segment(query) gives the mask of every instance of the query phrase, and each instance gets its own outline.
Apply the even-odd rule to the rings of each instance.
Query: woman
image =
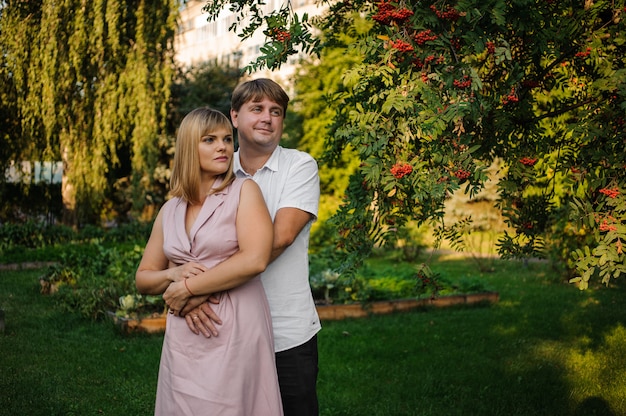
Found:
[[[274,359],[271,319],[265,293],[258,275],[266,268],[270,258],[273,234],[271,220],[258,186],[251,180],[235,179],[232,170],[234,148],[232,126],[223,113],[207,108],[200,108],[192,111],[184,118],[178,131],[171,182],[171,199],[164,204],[157,216],[136,275],[136,284],[139,292],[149,294],[163,294],[170,306],[159,370],[155,415],[283,415]],[[177,314],[191,296],[214,294],[219,300],[214,306],[222,321],[219,336],[207,338],[191,333],[184,319]]]

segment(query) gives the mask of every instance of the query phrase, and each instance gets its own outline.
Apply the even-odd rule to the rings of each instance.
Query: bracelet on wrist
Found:
[[[187,282],[187,279],[185,279],[184,282],[185,287],[191,296],[195,296],[193,292],[189,289]]]

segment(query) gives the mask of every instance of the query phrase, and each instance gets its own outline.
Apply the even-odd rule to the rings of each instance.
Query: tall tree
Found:
[[[350,258],[356,262],[369,253],[373,243],[394,240],[397,228],[409,220],[437,222],[440,236],[456,240],[463,224],[444,224],[443,209],[446,196],[462,186],[471,197],[485,185],[487,168],[495,158],[502,160],[504,179],[499,183],[500,207],[514,232],[505,235],[498,245],[502,255],[519,257],[542,255],[557,225],[566,217],[569,230],[592,237],[570,254],[578,275],[571,280],[584,289],[593,276],[605,282],[626,273],[623,242],[626,238],[626,177],[624,161],[626,102],[626,45],[624,0],[590,0],[583,2],[546,0],[434,0],[417,2],[352,0],[329,2],[330,12],[322,20],[326,27],[339,33],[355,10],[362,10],[374,24],[354,45],[364,61],[342,75],[344,91],[335,97],[340,108],[328,145],[327,158],[337,160],[348,147],[357,150],[361,164],[348,187],[345,201],[335,218]],[[265,22],[268,42],[254,68],[265,65],[272,68],[295,48],[310,44],[310,29],[299,19],[282,10],[263,16],[253,1],[218,1],[206,6],[210,13],[229,3],[231,9],[253,17],[236,20],[234,27],[245,36]]]
[[[15,94],[14,110],[21,126],[3,139],[15,149],[12,160],[47,161],[63,161],[63,200],[65,208],[65,222],[72,224],[100,219],[103,202],[120,173],[127,177],[135,211],[140,212],[149,199],[152,183],[150,176],[154,171],[158,158],[158,139],[165,134],[167,107],[174,68],[172,47],[178,9],[177,0],[146,1],[94,0],[45,0],[41,2],[6,1],[0,20],[3,77],[10,83],[7,89]]]
[[[174,133],[184,116],[195,108],[202,106],[209,106],[229,116],[230,106],[230,100],[232,92],[240,80],[241,71],[237,68],[221,65],[213,61],[208,61],[189,67],[180,69],[172,87],[172,94],[169,127],[170,132]]]

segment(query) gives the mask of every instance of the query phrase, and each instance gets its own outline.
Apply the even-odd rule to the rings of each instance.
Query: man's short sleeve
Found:
[[[286,208],[297,208],[310,213],[317,219],[320,195],[318,167],[317,163],[313,157],[304,152],[297,151],[293,151],[289,153],[288,169],[286,179],[279,203],[277,205],[277,209]]]

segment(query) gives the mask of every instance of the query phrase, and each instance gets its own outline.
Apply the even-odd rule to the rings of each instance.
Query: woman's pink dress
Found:
[[[219,336],[209,338],[193,334],[187,325],[185,319],[168,314],[158,379],[155,415],[197,415],[278,416],[283,414],[276,371],[271,320],[268,303],[260,280],[257,276],[243,285],[220,294],[220,303],[211,306],[224,323],[218,327]],[[185,215],[187,204],[177,197],[165,203],[162,209],[165,254],[175,265],[193,261],[212,267],[229,257],[239,249],[235,224],[241,186],[244,180],[238,179],[222,192],[208,196],[188,236],[185,229]]]

